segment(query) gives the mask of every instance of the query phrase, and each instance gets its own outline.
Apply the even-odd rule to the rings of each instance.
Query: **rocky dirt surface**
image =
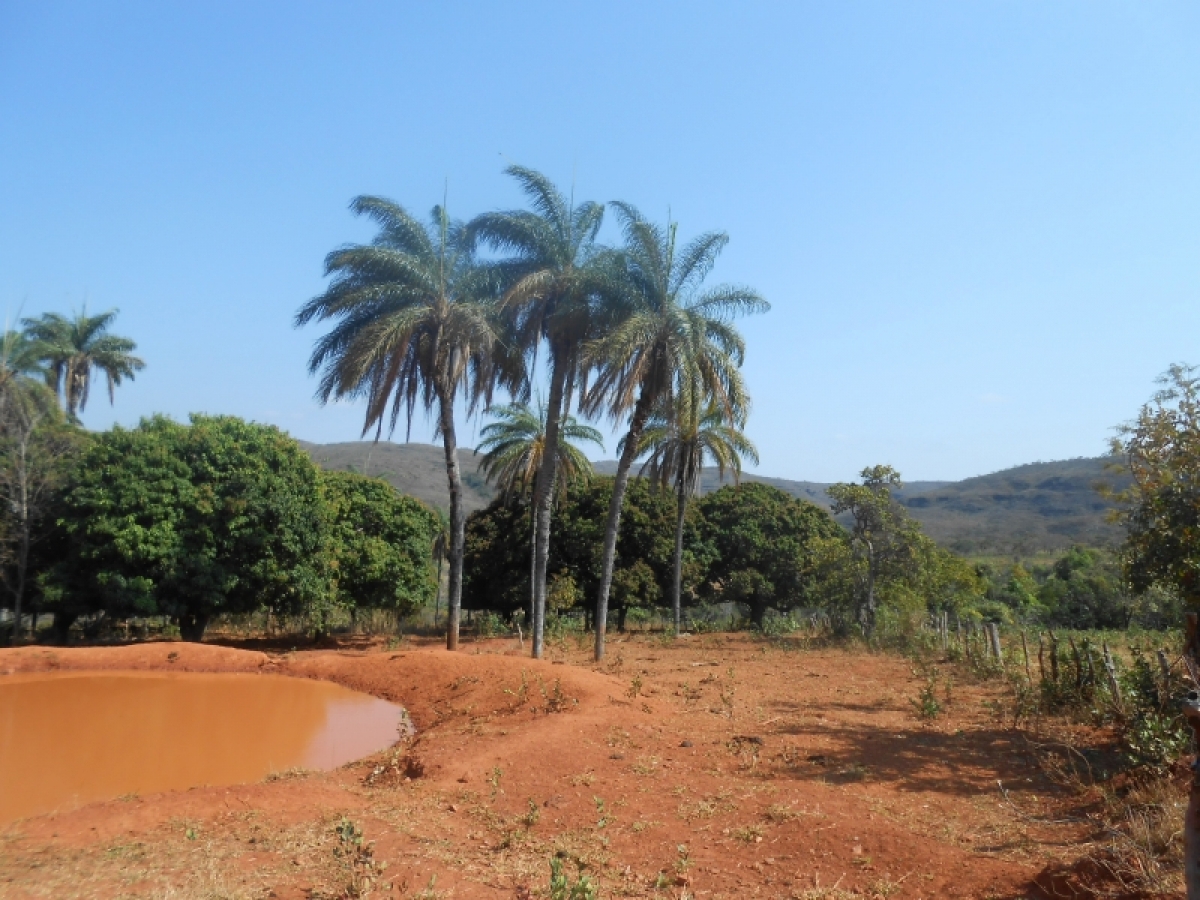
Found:
[[[604,666],[593,666],[584,639],[554,642],[545,661],[530,661],[514,639],[469,642],[457,654],[409,640],[396,645],[285,652],[163,642],[110,648],[0,650],[0,674],[58,669],[262,672],[325,679],[405,705],[418,728],[412,742],[328,773],[283,772],[260,783],[122,798],[0,826],[0,897],[310,898],[359,896],[421,898],[549,897],[550,860],[557,858],[571,881],[584,874],[598,884],[600,898],[971,898],[1044,897],[1066,892],[1063,878],[1087,834],[1078,823],[1049,824],[1065,797],[1036,767],[1022,736],[1005,723],[998,684],[937,684],[941,715],[920,720],[912,703],[928,680],[900,656],[794,646],[736,635],[698,635],[671,641],[655,636],[616,636]]]

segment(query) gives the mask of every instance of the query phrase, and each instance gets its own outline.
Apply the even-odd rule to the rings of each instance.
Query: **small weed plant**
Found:
[[[334,849],[334,855],[341,863],[348,879],[343,892],[345,898],[364,898],[369,896],[376,887],[381,887],[380,882],[386,865],[374,859],[373,842],[364,841],[362,830],[349,818],[341,818],[335,827],[335,834],[338,842]],[[390,890],[390,886],[382,886],[383,890]]]
[[[563,861],[556,856],[550,861],[551,875],[549,887],[549,894],[550,900],[598,900],[598,891],[595,882],[581,871],[577,872],[576,878],[572,880],[563,870]]]

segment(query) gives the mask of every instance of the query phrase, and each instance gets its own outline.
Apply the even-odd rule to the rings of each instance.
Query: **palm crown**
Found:
[[[450,220],[442,206],[434,207],[427,227],[398,205],[381,197],[361,196],[351,203],[352,212],[372,218],[381,230],[372,244],[341,247],[327,256],[325,269],[334,279],[326,291],[303,306],[294,319],[298,326],[328,319],[339,320],[332,330],[316,342],[309,364],[310,373],[323,370],[317,393],[322,402],[344,398],[365,398],[367,405],[363,434],[372,428],[393,430],[404,413],[409,429],[416,406],[431,410],[442,392],[452,400],[460,387],[467,387],[472,401],[491,384],[485,376],[495,335],[490,319],[485,279],[475,266],[460,223]]]
[[[133,380],[136,373],[145,367],[144,361],[133,355],[136,345],[133,340],[108,333],[108,329],[118,313],[115,309],[89,317],[85,309],[71,317],[49,312],[38,319],[25,319],[22,323],[36,346],[36,353],[45,364],[47,384],[62,398],[65,411],[73,418],[86,409],[93,372],[98,371],[105,375],[110,403],[114,402],[115,389],[125,377]]]
[[[522,403],[498,407],[491,411],[497,420],[484,427],[481,433],[483,439],[475,450],[485,454],[480,466],[488,480],[500,487],[506,497],[530,494],[546,448],[546,406],[540,402],[536,410]],[[561,499],[570,485],[588,479],[592,470],[591,463],[576,444],[589,441],[603,448],[602,436],[598,430],[578,422],[574,416],[567,415],[563,419],[559,434],[556,487]]]
[[[603,219],[604,207],[591,201],[575,204],[563,196],[545,176],[526,167],[512,166],[506,170],[522,187],[534,209],[492,212],[479,215],[467,226],[467,237],[473,242],[483,242],[506,257],[489,265],[489,270],[504,289],[500,305],[513,320],[515,336],[522,346],[533,354],[542,338],[550,343],[552,353],[585,337],[590,321],[591,303],[597,291],[607,283],[606,256],[596,245],[596,237]]]
[[[600,372],[583,406],[591,414],[606,407],[615,420],[628,412],[640,396],[649,408],[677,391],[679,385],[696,383],[721,406],[727,419],[739,417],[749,401],[739,369],[744,357],[744,341],[730,322],[735,315],[768,311],[769,305],[758,293],[748,288],[724,285],[702,290],[702,284],[729,238],[723,233],[713,232],[702,234],[681,249],[677,248],[675,222],[663,229],[643,218],[633,205],[614,203],[625,237],[623,289],[607,311],[610,322],[603,335],[588,343],[585,356]]]
[[[694,390],[685,391],[673,408],[660,407],[649,423],[642,437],[641,448],[651,454],[642,469],[652,480],[665,488],[671,485],[681,498],[693,498],[699,491],[703,467],[707,461],[716,465],[721,479],[730,471],[735,481],[740,478],[742,458],[758,463],[757,451],[752,442],[740,430],[740,422],[730,422],[716,402],[710,401],[702,407],[698,401],[698,392]]]

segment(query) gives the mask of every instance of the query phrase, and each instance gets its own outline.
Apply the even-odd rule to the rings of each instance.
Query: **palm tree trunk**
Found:
[[[532,497],[530,511],[531,519],[530,542],[530,600],[528,624],[532,631],[533,625],[536,620],[536,604],[534,588],[536,567],[537,525],[536,508],[532,505]]]
[[[440,610],[440,601],[442,578],[444,563],[444,557],[439,556],[438,563],[437,584],[435,594],[435,605],[434,628],[436,628]]]
[[[440,391],[439,395],[440,409],[440,425],[442,433],[450,496],[450,521],[449,570],[447,605],[448,618],[447,639],[447,649],[452,651],[458,649],[460,624],[465,527],[465,516],[462,503],[462,486],[460,468],[458,463],[453,413],[453,400],[448,391]]]
[[[595,614],[595,635],[594,658],[599,663],[604,657],[608,608],[622,508],[632,465],[638,454],[638,446],[650,413],[650,404],[646,392],[642,391],[635,407],[616,472],[605,531],[602,558],[602,568]]]
[[[558,446],[560,419],[569,364],[566,353],[560,352],[553,357],[546,419],[545,450],[535,482],[534,505],[537,525],[533,577],[533,600],[535,615],[533,627],[532,656],[539,659],[543,656],[546,591],[546,582],[554,485],[556,477],[557,455],[554,451]]]
[[[674,559],[672,585],[672,596],[674,628],[676,636],[681,632],[681,587],[682,565],[683,539],[685,518],[687,502],[687,495],[685,491],[681,490],[678,495],[678,509],[675,540]]]

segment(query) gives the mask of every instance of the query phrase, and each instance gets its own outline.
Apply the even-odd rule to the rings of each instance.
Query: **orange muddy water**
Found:
[[[12,675],[0,678],[0,822],[74,807],[97,800],[205,785],[245,783],[292,768],[330,769],[390,746],[409,725],[402,707],[327,682],[267,675],[135,673],[65,673]]]

